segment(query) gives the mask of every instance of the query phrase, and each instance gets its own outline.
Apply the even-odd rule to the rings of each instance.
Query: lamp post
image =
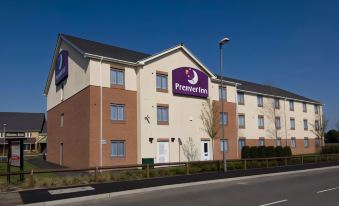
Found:
[[[6,125],[4,122],[3,127],[3,155],[2,155],[4,158],[5,154],[5,135],[7,123]]]
[[[224,141],[222,145],[223,147],[223,156],[224,172],[227,172],[227,168],[226,155],[225,151],[226,149],[226,143],[224,139],[224,103],[224,95],[223,90],[224,92],[223,79],[223,73],[222,50],[222,46],[230,41],[230,39],[226,37],[225,37],[219,41],[220,49],[220,66],[221,84],[221,101],[222,119],[222,137],[223,141]]]

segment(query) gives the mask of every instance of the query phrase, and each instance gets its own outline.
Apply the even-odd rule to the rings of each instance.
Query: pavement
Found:
[[[136,190],[143,191],[150,191],[157,192],[157,188],[162,186],[166,188],[181,188],[175,191],[180,191],[184,189],[177,185],[184,185],[188,186],[196,184],[197,185],[202,185],[198,182],[205,181],[223,181],[231,178],[242,177],[257,175],[255,179],[263,178],[259,175],[272,173],[293,171],[298,170],[305,175],[303,170],[308,169],[334,166],[338,166],[339,162],[328,162],[324,163],[299,165],[285,167],[281,167],[257,169],[230,171],[226,173],[218,172],[178,176],[148,179],[133,181],[115,182],[99,184],[86,185],[86,187],[91,189],[84,189],[84,187],[68,187],[49,189],[40,189],[24,191],[19,192],[23,204],[26,204],[43,202],[53,204],[61,203],[85,200],[89,200],[99,198],[112,197],[122,192],[122,194],[130,194],[130,191]],[[264,188],[263,190],[259,187],[253,190],[254,194],[250,193],[246,195],[246,200],[248,195],[249,197],[260,198],[259,194],[254,193],[268,190],[267,192],[277,192],[278,194],[283,192],[279,184],[272,184],[268,189]],[[236,195],[244,199],[243,192],[239,191],[240,192]],[[290,180],[283,180],[292,185],[294,185],[294,179],[291,183]],[[322,177],[318,176],[315,182],[322,180]],[[339,177],[337,180],[339,187]],[[300,182],[299,184],[304,184],[304,182]],[[327,185],[321,185],[325,187]],[[277,197],[274,194],[273,197]]]
[[[304,173],[299,173],[284,175],[270,176],[248,179],[242,179],[234,181],[192,186],[163,190],[127,195],[112,198],[93,200],[83,202],[67,204],[73,206],[88,206],[92,205],[103,206],[113,206],[117,205],[122,206],[149,205],[170,206],[170,205],[181,206],[217,206],[221,205],[236,206],[267,206],[271,205],[282,206],[286,205],[295,206],[317,206],[321,205],[332,206],[339,206],[339,167],[330,169],[311,171]]]

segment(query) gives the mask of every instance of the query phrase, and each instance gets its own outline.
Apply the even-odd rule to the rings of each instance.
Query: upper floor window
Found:
[[[110,81],[111,85],[115,85],[122,86],[124,85],[124,70],[115,69],[111,69],[110,72]]]
[[[306,119],[303,120],[304,130],[308,130],[308,120]]]
[[[259,144],[257,145],[261,146],[265,146],[265,138],[263,137],[259,137]]]
[[[238,100],[238,104],[243,105],[245,104],[244,95],[244,93],[242,92],[238,92],[237,95]]]
[[[280,109],[280,99],[278,98],[274,98],[274,105],[275,109]]]
[[[121,121],[125,120],[125,105],[119,104],[112,104],[111,107],[111,120],[117,121]]]
[[[263,96],[262,95],[258,95],[257,98],[257,103],[258,107],[263,107]]]
[[[157,120],[158,124],[168,124],[169,120],[169,110],[168,106],[157,106]]]
[[[295,101],[291,100],[290,99],[289,104],[290,111],[294,111],[294,102]]]
[[[314,109],[316,115],[317,114],[319,113],[319,106],[318,105],[314,105]]]
[[[228,113],[226,112],[222,112],[224,113],[220,112],[220,124],[223,125],[221,124],[226,125],[228,124]]]
[[[295,128],[295,119],[294,118],[290,118],[290,129],[294,130]]]
[[[264,116],[260,115],[258,117],[258,128],[260,129],[264,129]]]
[[[305,103],[303,103],[303,112],[307,112],[307,104]]]
[[[239,114],[238,117],[238,124],[239,128],[245,128],[245,115],[243,114]]]
[[[275,125],[276,129],[280,129],[281,127],[281,122],[280,117],[275,117]]]
[[[125,141],[112,141],[111,144],[111,157],[125,157]]]
[[[156,77],[156,85],[157,91],[167,91],[168,89],[168,76],[164,74],[158,74],[157,72]]]
[[[226,139],[221,139],[220,142],[220,151],[223,152],[223,151],[228,152],[228,140]]]
[[[226,100],[227,98],[227,92],[226,87],[221,88],[220,86],[219,88],[219,99],[222,100],[220,99]]]

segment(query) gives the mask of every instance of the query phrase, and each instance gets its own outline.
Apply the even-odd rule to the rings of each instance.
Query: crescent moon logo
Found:
[[[195,85],[198,81],[198,76],[196,72],[196,71],[193,70],[193,78],[190,80],[188,80],[189,83],[193,85]]]
[[[63,60],[62,57],[62,53],[61,55],[60,53],[59,57],[58,61],[59,59],[58,64],[58,70],[61,70],[63,65],[62,64]]]

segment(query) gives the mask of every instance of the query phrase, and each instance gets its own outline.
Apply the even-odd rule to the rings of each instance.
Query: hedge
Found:
[[[292,156],[292,152],[290,147],[285,147],[277,146],[279,147],[267,146],[258,146],[260,147],[254,146],[250,147],[248,146],[244,146],[242,149],[242,155],[241,153],[242,158],[259,158],[278,157],[288,157]]]
[[[339,152],[339,147],[338,145],[332,146],[332,145],[330,146],[324,146],[322,149],[322,154],[338,154]]]

